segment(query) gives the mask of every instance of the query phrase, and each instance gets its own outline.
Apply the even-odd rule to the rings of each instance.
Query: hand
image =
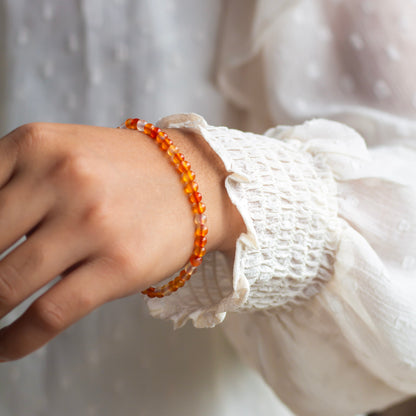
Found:
[[[19,319],[0,331],[0,360],[5,361],[22,357],[40,347],[66,328],[103,303],[138,292],[178,271],[187,261],[192,250],[194,225],[190,206],[176,172],[152,140],[143,134],[133,131],[86,126],[34,123],[17,128],[0,141],[0,253],[24,235],[28,238],[0,262],[0,319],[32,294],[59,275],[64,277],[37,299]],[[232,251],[242,223],[227,195],[223,183],[227,174],[220,160],[201,137],[178,130],[168,130],[169,135],[191,163],[207,207],[209,231],[207,250]]]

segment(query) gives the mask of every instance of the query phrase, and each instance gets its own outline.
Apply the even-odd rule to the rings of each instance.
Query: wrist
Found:
[[[207,246],[207,251],[219,250],[224,252],[228,255],[232,255],[235,250],[236,241],[241,233],[245,232],[245,226],[240,214],[236,207],[231,201],[225,187],[225,180],[229,173],[226,169],[221,159],[201,135],[187,129],[166,129],[167,132],[185,155],[196,175],[200,191],[203,196],[206,206],[206,214],[208,218],[208,224],[209,230]]]

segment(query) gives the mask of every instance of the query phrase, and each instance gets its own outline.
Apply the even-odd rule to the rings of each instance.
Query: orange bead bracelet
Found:
[[[206,208],[202,200],[202,196],[198,191],[198,186],[195,180],[195,174],[191,169],[191,165],[185,160],[184,156],[174,144],[167,134],[157,127],[152,124],[137,118],[132,119],[127,119],[122,127],[142,132],[151,138],[158,144],[160,149],[166,154],[180,176],[181,183],[183,184],[185,193],[189,199],[194,217],[195,230],[194,237],[194,247],[191,255],[186,265],[175,278],[166,284],[159,287],[150,287],[141,292],[151,298],[168,296],[180,288],[184,286],[198,266],[202,263],[202,258],[206,253],[206,249],[208,228],[206,224],[207,218],[205,213]]]

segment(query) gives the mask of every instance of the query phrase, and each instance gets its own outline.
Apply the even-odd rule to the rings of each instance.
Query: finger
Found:
[[[52,195],[46,191],[46,184],[40,183],[38,184],[34,178],[26,175],[18,174],[0,191],[0,252],[4,251],[41,221],[52,205]]]
[[[6,361],[20,358],[36,350],[45,344],[65,329],[104,303],[114,298],[111,287],[102,283],[110,280],[111,269],[107,267],[105,263],[95,262],[89,262],[82,265],[68,275],[35,301],[21,317],[9,326],[0,330],[0,361]]]
[[[0,318],[4,316],[24,300],[68,268],[91,254],[93,244],[81,235],[79,229],[68,224],[57,217],[46,221],[24,242],[4,258],[0,263]]]

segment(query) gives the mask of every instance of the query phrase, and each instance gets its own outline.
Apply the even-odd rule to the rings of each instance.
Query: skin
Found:
[[[25,234],[28,239],[0,262],[0,319],[32,294],[59,275],[64,276],[45,293],[34,301],[22,316],[0,331],[0,361],[16,360],[36,350],[72,324],[106,302],[137,293],[150,285],[154,285],[182,268],[189,258],[193,245],[194,224],[190,206],[176,172],[155,143],[145,135],[134,131],[86,126],[43,123],[33,123],[17,128],[0,141],[0,251],[5,250]],[[227,172],[221,161],[201,136],[189,132],[173,129],[166,131],[192,165],[207,211],[209,229],[207,251],[220,250],[232,258],[236,240],[244,230],[244,224],[238,212],[228,197],[224,185]]]

